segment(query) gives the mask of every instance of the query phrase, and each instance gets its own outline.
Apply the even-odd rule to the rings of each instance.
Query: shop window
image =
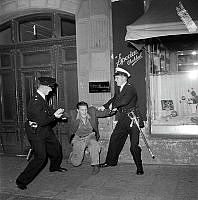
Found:
[[[193,50],[185,49],[181,50],[181,46],[178,51],[174,46],[174,50],[165,44],[159,43],[157,44],[152,44],[149,52],[150,56],[149,86],[150,94],[150,100],[151,130],[152,135],[153,134],[186,135],[198,135],[198,67],[198,48]]]
[[[192,50],[194,51],[181,51],[177,53],[177,57],[178,71],[187,71],[198,70],[198,51]]]

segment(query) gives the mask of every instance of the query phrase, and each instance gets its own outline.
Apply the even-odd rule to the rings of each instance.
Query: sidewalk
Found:
[[[24,158],[14,157],[10,157],[4,156],[0,156],[0,200],[81,200],[198,200],[198,166],[178,166],[156,165],[144,165],[145,174],[141,176],[136,175],[136,169],[134,164],[119,163],[119,166],[101,169],[100,173],[96,175],[91,175],[91,168],[88,163],[84,162],[80,167],[73,167],[64,160],[62,166],[67,168],[68,172],[63,173],[57,172],[51,174],[48,170],[48,164],[45,168],[36,178],[32,183],[28,185],[28,189],[24,191],[18,189],[15,184],[15,179],[24,168],[28,162]]]

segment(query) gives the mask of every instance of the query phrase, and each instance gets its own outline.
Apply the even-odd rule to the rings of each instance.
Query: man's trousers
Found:
[[[88,148],[88,152],[90,153],[91,161],[91,165],[98,165],[99,163],[99,157],[101,149],[100,145],[99,144],[96,140],[95,134],[94,132],[85,137],[81,137],[81,138],[77,135],[75,135],[72,141],[72,143],[73,151],[72,151],[70,156],[71,162],[74,166],[78,166],[81,164],[84,157],[85,149]]]
[[[131,121],[131,120],[127,115],[127,114],[122,113],[119,118],[115,128],[110,138],[110,140],[107,154],[106,159],[106,163],[111,166],[113,166],[117,165],[118,160],[120,153],[122,150],[128,136],[129,134],[130,138],[130,151],[132,155],[134,161],[138,170],[142,170],[141,150],[140,146],[139,145],[139,130],[138,128],[134,123],[132,127],[130,127]]]

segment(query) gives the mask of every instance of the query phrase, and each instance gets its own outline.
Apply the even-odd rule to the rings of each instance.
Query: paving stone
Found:
[[[27,164],[27,161],[23,158],[0,156],[0,175],[1,179],[0,190],[0,200],[168,200],[198,200],[198,194],[197,190],[198,186],[198,166],[157,165],[159,164],[151,165],[144,165],[145,174],[141,176],[136,175],[136,168],[134,164],[126,163],[119,163],[117,167],[102,168],[100,172],[96,175],[91,175],[91,171],[92,169],[89,162],[84,162],[80,167],[74,167],[64,159],[63,164],[64,167],[68,168],[68,172],[64,173],[49,173],[49,163],[41,173],[37,176],[33,182],[28,185],[28,189],[24,191],[18,189],[15,184],[15,179]]]

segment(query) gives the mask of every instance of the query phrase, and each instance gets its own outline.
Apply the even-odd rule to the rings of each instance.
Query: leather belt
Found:
[[[89,133],[88,135],[82,136],[77,135],[81,138],[84,138],[88,136],[89,135],[90,135]]]
[[[131,112],[132,111],[136,110],[137,108],[137,106],[130,108],[120,108],[119,111],[120,113],[124,113],[127,114]]]

